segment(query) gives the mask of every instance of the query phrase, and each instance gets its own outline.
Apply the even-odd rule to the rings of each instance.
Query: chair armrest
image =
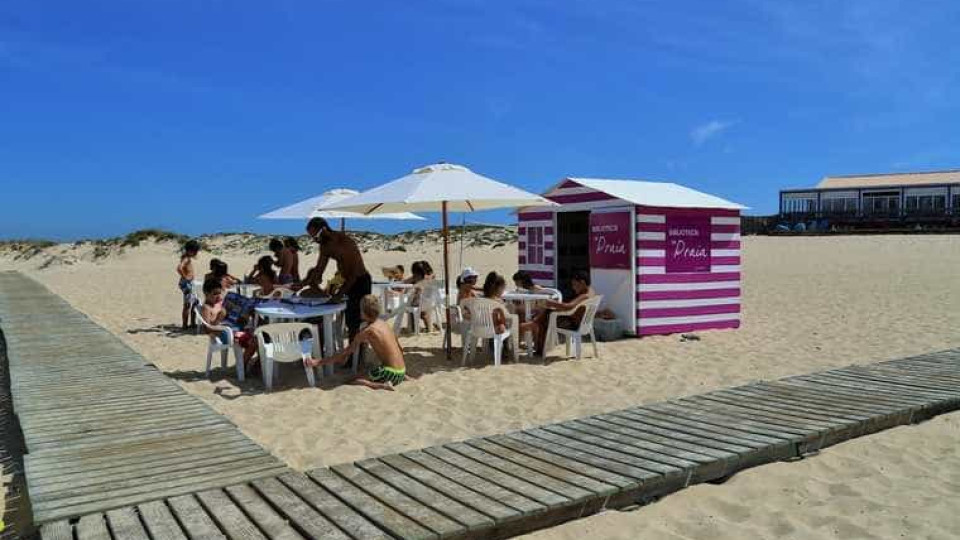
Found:
[[[210,325],[207,327],[211,330],[218,332],[226,332],[228,342],[223,345],[232,345],[235,341],[235,331],[231,327],[223,325]],[[219,339],[219,334],[209,334],[210,339]]]
[[[565,311],[554,311],[551,313],[551,317],[555,315],[560,316],[570,316],[574,315],[576,311],[583,307],[586,302],[589,302],[589,300],[586,300],[574,306],[570,309]]]

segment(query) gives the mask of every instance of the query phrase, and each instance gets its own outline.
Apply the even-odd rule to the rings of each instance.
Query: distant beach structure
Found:
[[[644,335],[668,334],[710,329],[738,328],[740,324],[741,271],[740,260],[740,213],[744,206],[673,183],[583,178],[566,178],[542,194],[560,206],[522,208],[518,214],[518,267],[531,275],[536,283],[564,291],[575,271],[590,271],[593,289],[604,297],[603,307],[613,312],[629,334]]]
[[[779,216],[780,228],[792,231],[918,228],[960,228],[960,169],[938,171],[827,176],[814,188],[784,190],[780,192]]]

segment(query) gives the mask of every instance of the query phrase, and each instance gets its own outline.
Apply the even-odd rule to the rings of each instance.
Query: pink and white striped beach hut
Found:
[[[740,213],[744,206],[672,183],[579,178],[566,178],[542,195],[561,206],[520,209],[519,214],[519,268],[531,274],[538,284],[564,289],[573,271],[590,269],[594,289],[605,297],[604,306],[615,312],[629,330],[640,336],[739,327],[741,290],[740,239]]]

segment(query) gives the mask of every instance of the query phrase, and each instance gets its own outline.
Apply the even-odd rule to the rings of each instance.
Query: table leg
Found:
[[[534,355],[533,348],[532,338],[531,333],[527,332],[523,334],[523,338],[525,342],[526,346],[526,355],[531,357]],[[532,303],[529,301],[524,301],[525,311],[525,322],[531,321],[532,315]],[[518,326],[517,332],[521,332]]]
[[[316,336],[312,345],[311,354],[314,358],[324,358],[320,345],[320,329],[317,325],[313,325],[314,336]],[[317,368],[312,368],[318,381],[322,381],[322,375],[323,377],[325,367],[319,367]]]
[[[336,317],[336,313],[322,316],[323,332],[323,354],[325,358],[333,355],[333,343],[334,339],[333,330],[333,321]],[[333,365],[326,365],[324,368],[324,375],[333,375]]]

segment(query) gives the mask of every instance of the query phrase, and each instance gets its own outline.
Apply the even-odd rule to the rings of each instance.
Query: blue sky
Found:
[[[826,174],[960,167],[960,39],[956,39],[960,5],[957,1],[827,0],[780,1],[582,0],[295,1],[241,2],[188,0],[62,1],[4,0],[0,10],[0,237],[76,238],[119,234],[142,227],[162,227],[193,234],[225,230],[298,231],[302,224],[255,220],[257,214],[335,187],[369,188],[404,174],[416,166],[443,159],[533,191],[541,191],[565,175],[670,180],[744,203],[759,214],[775,212],[779,188],[811,185]],[[505,212],[467,218],[482,221],[508,221]]]

